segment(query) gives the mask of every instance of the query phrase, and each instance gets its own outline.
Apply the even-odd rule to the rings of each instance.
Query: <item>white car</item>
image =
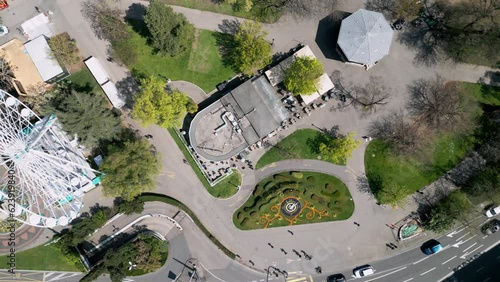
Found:
[[[9,33],[9,31],[7,27],[5,26],[0,26],[0,36],[3,36]]]
[[[375,271],[372,266],[368,265],[366,265],[357,268],[353,270],[354,277],[359,278],[360,278],[374,274]]]
[[[498,206],[493,208],[492,208],[486,211],[485,215],[488,217],[493,217],[499,214],[500,214],[500,206]]]

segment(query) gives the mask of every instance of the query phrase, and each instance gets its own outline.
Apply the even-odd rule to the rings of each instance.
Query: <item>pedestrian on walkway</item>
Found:
[[[355,222],[354,223],[355,225],[359,227],[361,225],[359,223]]]
[[[290,230],[288,230],[286,231],[292,235],[294,235],[294,233]]]
[[[36,6],[34,7],[37,12],[40,13],[41,13],[41,11],[39,7]]]
[[[272,248],[274,248],[274,246],[270,243],[267,244]]]

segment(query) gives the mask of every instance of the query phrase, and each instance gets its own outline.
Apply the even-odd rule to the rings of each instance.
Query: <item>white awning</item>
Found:
[[[51,24],[49,18],[42,13],[41,13],[36,16],[28,20],[21,24],[23,31],[27,34],[29,39],[37,38],[41,35],[46,35],[44,36],[52,37],[53,36],[53,32],[50,26]]]
[[[33,62],[43,80],[47,81],[55,77],[63,72],[63,70],[57,61],[53,56],[47,41],[46,37],[42,35],[24,44],[25,48]]]

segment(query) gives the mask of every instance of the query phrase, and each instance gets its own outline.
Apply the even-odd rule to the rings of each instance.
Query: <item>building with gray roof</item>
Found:
[[[347,61],[367,66],[375,65],[380,59],[389,54],[390,47],[392,42],[393,35],[393,31],[389,24],[381,13],[360,9],[342,21],[337,42],[338,48]]]
[[[274,89],[264,75],[248,80],[225,95],[220,99],[198,113],[191,123],[189,134],[190,144],[198,154],[207,159],[217,161],[226,160],[236,155],[249,146],[263,139],[279,127],[283,121],[290,117],[288,112],[278,97]]]

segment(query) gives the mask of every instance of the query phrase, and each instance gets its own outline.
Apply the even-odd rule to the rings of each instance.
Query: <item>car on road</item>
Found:
[[[486,216],[489,217],[493,217],[499,214],[500,214],[500,206],[495,206],[497,207],[494,207],[490,209],[488,209],[485,213]]]
[[[500,221],[496,219],[493,219],[486,223],[485,223],[481,229],[484,235],[489,235],[493,234],[500,230]]]
[[[9,31],[7,27],[5,26],[0,26],[0,36],[3,36],[9,33]]]
[[[326,282],[345,282],[346,280],[344,276],[345,275],[339,274],[336,274],[328,276]]]
[[[374,274],[375,271],[372,266],[368,265],[365,265],[354,269],[353,272],[354,277],[359,278],[360,278]]]
[[[427,255],[431,255],[439,252],[443,250],[443,248],[441,244],[438,241],[434,240],[430,240],[422,245],[421,249],[423,253]]]

